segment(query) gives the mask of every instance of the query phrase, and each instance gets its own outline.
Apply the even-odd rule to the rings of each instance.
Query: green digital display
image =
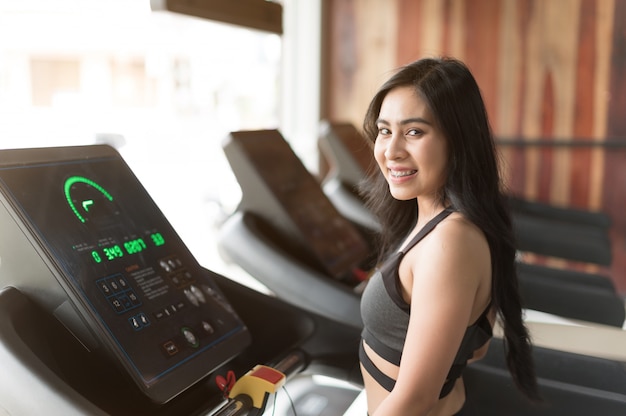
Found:
[[[91,252],[91,254],[93,258],[96,263],[101,263],[102,261],[102,259],[99,253],[99,252],[94,250],[94,251]]]
[[[103,260],[112,261],[125,256],[126,255],[130,255],[137,254],[149,248],[143,238],[136,238],[125,242],[121,245],[117,244],[113,244],[101,247],[97,250],[92,250],[90,254],[96,264],[102,263]],[[149,235],[151,241],[154,247],[158,247],[165,244],[165,240],[161,233],[156,232]]]
[[[155,234],[151,234],[152,241],[154,242],[155,246],[160,246],[164,244],[166,242],[160,233],[153,233]]]
[[[104,246],[102,250],[107,260],[111,261],[112,260],[123,257],[124,253],[119,245],[112,245],[114,246],[105,247]]]
[[[113,203],[114,199],[112,195],[103,187],[95,181],[82,176],[71,176],[65,180],[64,187],[65,200],[76,217],[82,223],[86,223],[91,218],[112,217],[119,213]],[[124,257],[126,255],[131,255],[139,253],[149,248],[143,238],[135,238],[120,244],[113,244],[100,247],[96,250],[92,250],[90,254],[95,262],[99,264],[104,260],[111,261]],[[166,242],[160,233],[156,232],[149,235],[153,245],[157,247],[162,245]]]
[[[127,253],[129,254],[133,254],[138,253],[142,251],[147,248],[145,243],[142,238],[138,238],[124,243],[124,247]]]
[[[113,201],[113,196],[99,184],[92,180],[81,176],[71,176],[65,180],[64,187],[65,198],[72,211],[81,223],[85,223],[89,214],[95,210],[97,211],[101,209],[100,205],[104,203]]]

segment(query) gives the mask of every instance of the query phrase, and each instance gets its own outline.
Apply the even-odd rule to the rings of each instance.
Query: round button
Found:
[[[200,289],[199,290],[196,286],[192,285],[190,288],[191,293],[195,296],[200,303],[206,303],[206,298]]]
[[[184,293],[188,300],[195,306],[199,306],[199,301],[198,299],[191,290],[187,289],[184,289]]]
[[[204,330],[205,331],[209,334],[213,334],[214,333],[214,329],[212,325],[206,321],[202,321],[202,326]]]
[[[189,345],[195,348],[199,347],[199,342],[197,337],[196,336],[189,328],[185,327],[184,326],[181,330],[182,333],[185,338],[185,339]]]

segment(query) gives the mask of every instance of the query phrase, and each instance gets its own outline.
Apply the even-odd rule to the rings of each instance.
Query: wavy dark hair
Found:
[[[459,60],[448,58],[425,58],[400,68],[379,90],[370,103],[363,123],[364,137],[373,144],[378,136],[377,121],[382,103],[388,92],[395,88],[411,86],[427,105],[438,127],[447,141],[449,150],[447,178],[440,197],[442,203],[450,204],[466,218],[480,228],[486,237],[491,252],[492,281],[491,298],[503,325],[508,367],[518,388],[531,399],[538,400],[539,396],[532,355],[532,348],[528,332],[523,320],[516,265],[516,247],[510,214],[499,170],[498,154],[479,87],[467,66]],[[378,218],[382,227],[380,246],[381,260],[391,252],[415,225],[418,216],[416,200],[401,201],[393,198],[383,174],[374,166],[377,171],[370,172],[367,181],[359,187],[367,205]]]

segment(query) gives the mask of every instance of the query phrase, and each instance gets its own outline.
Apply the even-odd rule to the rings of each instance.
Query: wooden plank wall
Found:
[[[446,55],[458,57],[468,64],[481,87],[495,135],[502,143],[507,183],[512,193],[531,199],[554,204],[607,212],[612,218],[613,264],[608,270],[619,291],[626,294],[626,117],[626,0],[324,0],[324,40],[322,117],[338,121],[349,121],[360,127],[366,107],[377,88],[395,68],[420,57]],[[543,146],[527,146],[538,140],[544,142]]]

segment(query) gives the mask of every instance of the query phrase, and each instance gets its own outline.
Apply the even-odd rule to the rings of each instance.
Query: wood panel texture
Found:
[[[559,205],[606,212],[612,217],[613,264],[608,270],[619,291],[626,294],[626,117],[626,0],[325,0],[325,48],[322,116],[330,120],[351,122],[360,127],[368,102],[378,87],[397,67],[421,57],[446,55],[460,58],[469,66],[481,87],[494,133],[500,142],[505,176],[511,193],[533,200]]]

